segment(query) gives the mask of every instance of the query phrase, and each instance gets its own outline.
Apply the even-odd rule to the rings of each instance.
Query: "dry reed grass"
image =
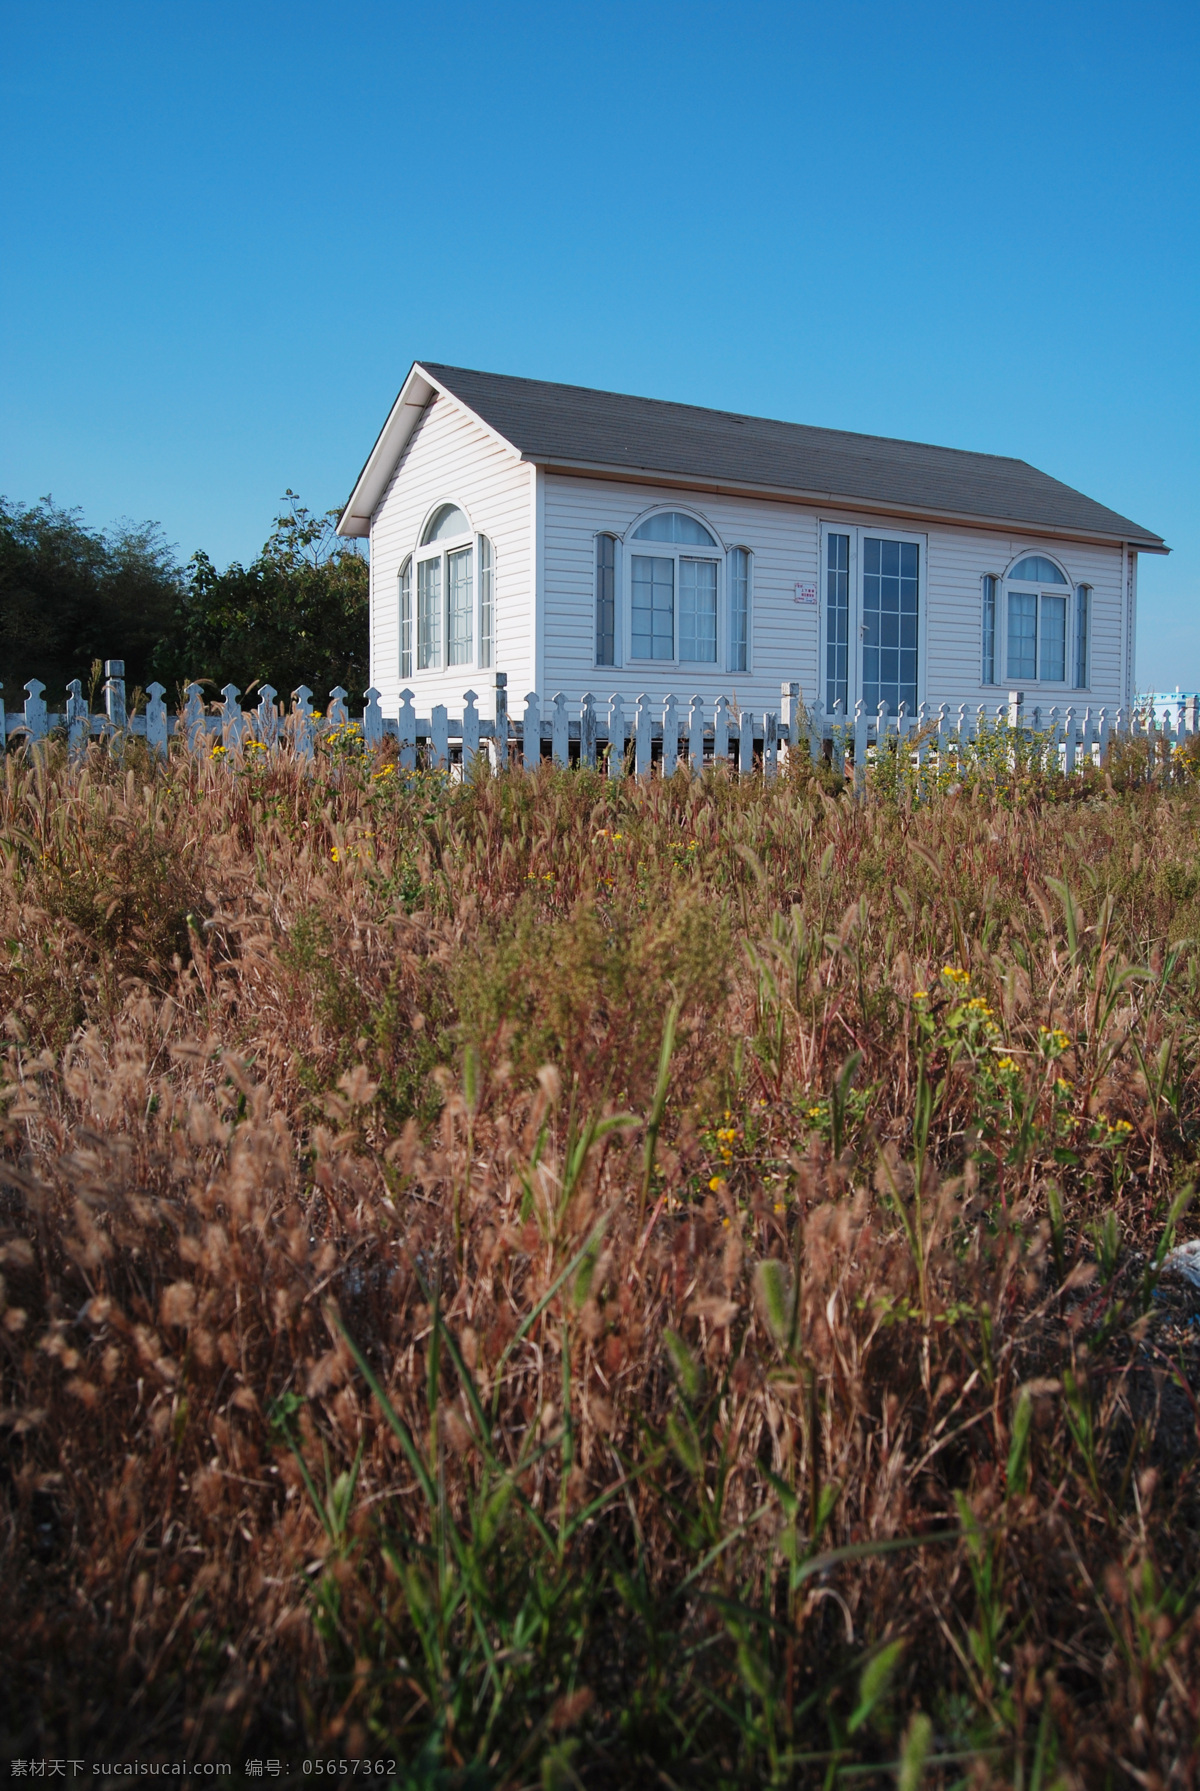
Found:
[[[833,1784],[861,1776],[1030,1786],[1192,1783],[1198,1726],[1196,1317],[1186,1289],[1159,1275],[1195,1157],[1200,979],[1196,791],[1093,788],[1073,802],[1028,790],[1015,809],[952,794],[920,808],[832,797],[807,767],[769,787],[717,777],[612,788],[585,771],[449,781],[340,753],[317,768],[145,762],[6,759],[0,802],[0,1003],[8,1050],[0,1099],[3,1725],[10,1755],[393,1758],[402,1786]]]

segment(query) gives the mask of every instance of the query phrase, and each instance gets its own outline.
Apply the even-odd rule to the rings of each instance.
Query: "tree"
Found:
[[[281,515],[260,554],[247,568],[234,561],[221,573],[202,550],[192,557],[175,627],[158,658],[159,675],[172,684],[204,679],[217,689],[232,681],[245,696],[267,682],[285,698],[302,683],[310,687],[322,708],[330,690],[341,684],[357,702],[368,681],[367,633],[369,581],[368,563],[356,545],[336,537],[337,510],[316,516],[288,489],[288,511]]]
[[[148,682],[159,643],[170,630],[183,593],[183,579],[173,551],[156,523],[121,523],[104,532],[87,528],[78,509],[62,509],[48,496],[28,508],[0,497],[0,679],[7,708],[20,707],[26,680],[40,678],[52,703],[61,704],[68,681],[78,677],[88,690],[93,662],[109,657],[123,657],[130,686]]]

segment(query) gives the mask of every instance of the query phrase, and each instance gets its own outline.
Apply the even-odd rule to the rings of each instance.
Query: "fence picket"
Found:
[[[416,770],[416,758],[417,722],[414,705],[414,694],[409,688],[401,691],[397,723],[398,757],[401,768],[408,771]]]
[[[462,763],[465,775],[471,770],[479,751],[480,737],[480,719],[477,707],[477,693],[470,689],[464,695],[464,702],[461,737],[462,741]]]
[[[157,756],[165,760],[168,755],[168,717],[164,701],[165,689],[159,682],[152,682],[148,687],[145,719],[147,747]]]
[[[638,697],[634,724],[635,740],[635,759],[636,775],[643,778],[650,772],[652,761],[652,731],[651,704],[649,696],[644,693]]]
[[[609,748],[607,769],[610,780],[618,780],[624,776],[627,731],[624,714],[623,699],[618,695],[612,695],[609,705],[608,736]]]
[[[662,774],[664,778],[673,776],[678,764],[678,749],[679,727],[677,708],[677,701],[674,695],[669,695],[665,698],[663,710],[663,721]]]
[[[74,759],[79,759],[85,751],[90,732],[90,718],[87,699],[83,697],[80,679],[69,681],[66,716],[69,754]],[[3,720],[0,716],[0,742],[3,742]],[[0,711],[4,706],[0,700]]]
[[[704,762],[704,700],[698,695],[693,695],[689,710],[688,735],[688,760],[693,775],[699,776],[703,772]]]

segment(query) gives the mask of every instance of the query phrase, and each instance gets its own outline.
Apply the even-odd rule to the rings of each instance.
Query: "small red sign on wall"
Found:
[[[795,586],[794,602],[798,605],[811,606],[815,607],[817,603],[817,591],[815,586],[807,585],[797,582]]]

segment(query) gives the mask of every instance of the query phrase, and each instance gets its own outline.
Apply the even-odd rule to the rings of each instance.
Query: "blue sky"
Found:
[[[185,556],[201,545],[219,561],[255,553],[289,484],[320,509],[343,502],[410,361],[421,357],[1023,457],[1166,536],[1174,554],[1140,563],[1139,685],[1200,685],[1200,108],[1200,8],[1187,4],[811,4],[410,5],[203,0],[198,6],[3,1],[0,130],[7,224],[0,266],[0,493],[81,505],[88,521],[156,517]]]

